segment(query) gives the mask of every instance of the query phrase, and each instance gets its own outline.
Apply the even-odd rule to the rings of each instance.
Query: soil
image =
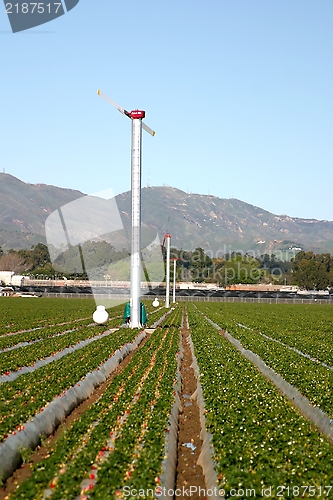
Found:
[[[118,366],[112,373],[108,379],[97,388],[94,391],[88,398],[75,409],[71,413],[57,428],[55,432],[42,442],[44,443],[39,446],[30,454],[27,462],[22,464],[5,483],[3,488],[0,488],[0,500],[5,500],[9,494],[14,492],[21,483],[26,479],[32,476],[33,471],[32,466],[36,463],[41,461],[48,456],[52,448],[61,436],[64,430],[70,426],[72,422],[80,418],[88,409],[103,393],[112,382],[115,376],[119,374],[128,364],[137,350],[143,346],[150,336],[153,330],[147,329],[147,334],[139,346],[139,347],[132,351]]]
[[[178,443],[178,455],[176,477],[176,488],[181,490],[182,495],[177,495],[177,498],[184,498],[188,496],[190,487],[197,487],[196,492],[191,491],[191,500],[196,500],[205,498],[204,492],[206,486],[202,467],[197,464],[198,459],[201,452],[202,442],[200,435],[201,428],[199,408],[195,400],[189,399],[197,387],[197,381],[193,369],[191,366],[193,360],[190,347],[187,341],[190,332],[186,326],[184,320],[184,326],[181,331],[183,348],[183,357],[181,365],[182,389],[181,395],[182,411],[179,416]]]

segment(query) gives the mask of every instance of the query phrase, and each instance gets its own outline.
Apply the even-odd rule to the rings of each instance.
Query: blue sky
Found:
[[[331,0],[171,0],[167,2],[146,0],[80,0],[79,4],[65,15],[45,25],[12,35],[4,6],[0,10],[0,53],[1,158],[0,169],[30,183],[46,183],[91,193],[110,187],[116,194],[130,189],[130,122],[96,94],[97,87],[125,108],[146,110],[146,123],[157,132],[154,138],[144,132],[143,151],[143,185],[170,185],[188,192],[213,195],[223,198],[234,197],[276,213],[299,217],[333,220],[332,184],[333,180],[333,4]]]

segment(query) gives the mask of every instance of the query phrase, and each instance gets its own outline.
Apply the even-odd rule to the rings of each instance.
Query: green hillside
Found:
[[[158,235],[162,241],[165,230],[172,234],[172,246],[189,250],[200,247],[219,255],[237,250],[251,252],[256,256],[266,253],[287,251],[291,254],[299,249],[311,250],[317,253],[333,252],[333,222],[310,219],[293,218],[286,215],[275,215],[263,209],[235,199],[223,199],[212,196],[187,193],[172,187],[163,186],[142,188],[142,202],[143,246],[148,245]],[[28,248],[39,242],[45,243],[45,235],[44,226],[46,218],[55,210],[85,194],[78,191],[41,184],[34,185],[25,183],[10,175],[2,173],[0,177],[0,245],[4,251],[10,248]],[[125,230],[118,231],[106,239],[119,249],[129,248],[130,236],[131,193],[128,191],[115,197]],[[106,217],[104,212],[96,217],[96,226]]]
[[[210,195],[189,194],[175,188],[163,186],[159,187],[143,188],[142,193],[142,221],[162,236],[166,230],[172,234],[172,244],[178,248],[191,249],[201,246],[206,250],[210,249],[214,252],[230,252],[234,250],[247,251],[253,251],[258,256],[266,252],[287,251],[292,248],[300,248],[317,252],[333,252],[333,222],[293,218],[286,215],[275,215],[263,209],[235,199],[221,199]],[[118,206],[122,213],[124,222],[129,228],[130,220],[130,191],[117,196]]]
[[[45,243],[45,235],[44,226],[46,218],[50,214],[56,209],[69,202],[84,195],[81,192],[74,190],[60,188],[43,184],[31,184],[25,183],[14,177],[8,174],[2,173],[0,175],[0,244],[3,249],[16,248],[29,248],[34,244],[40,242]]]

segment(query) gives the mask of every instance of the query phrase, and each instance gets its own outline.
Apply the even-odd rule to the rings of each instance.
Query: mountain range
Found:
[[[263,209],[236,199],[223,199],[210,195],[190,194],[169,186],[142,188],[142,220],[145,245],[158,234],[161,240],[166,231],[172,235],[172,246],[186,250],[191,250],[199,246],[212,252],[214,256],[233,251],[248,251],[257,256],[266,253],[275,253],[278,257],[280,252],[294,253],[301,249],[314,251],[316,253],[333,252],[333,221],[296,218],[285,215],[275,215]],[[46,218],[54,211],[66,204],[84,196],[83,192],[42,184],[27,184],[7,173],[0,173],[0,245],[3,250],[24,248],[28,248],[40,242],[46,243],[44,226]],[[129,239],[131,220],[131,194],[130,190],[115,197],[124,228],[123,235],[118,238],[118,244],[124,246],[124,233]],[[113,241],[117,247],[117,235]],[[101,213],[101,219],[105,217],[105,213]]]

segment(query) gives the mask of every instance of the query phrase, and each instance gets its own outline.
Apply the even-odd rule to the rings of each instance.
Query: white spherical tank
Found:
[[[98,305],[100,306],[97,306],[96,310],[93,314],[93,319],[95,323],[102,325],[106,324],[109,318],[109,315],[105,308],[106,307],[102,305]]]

